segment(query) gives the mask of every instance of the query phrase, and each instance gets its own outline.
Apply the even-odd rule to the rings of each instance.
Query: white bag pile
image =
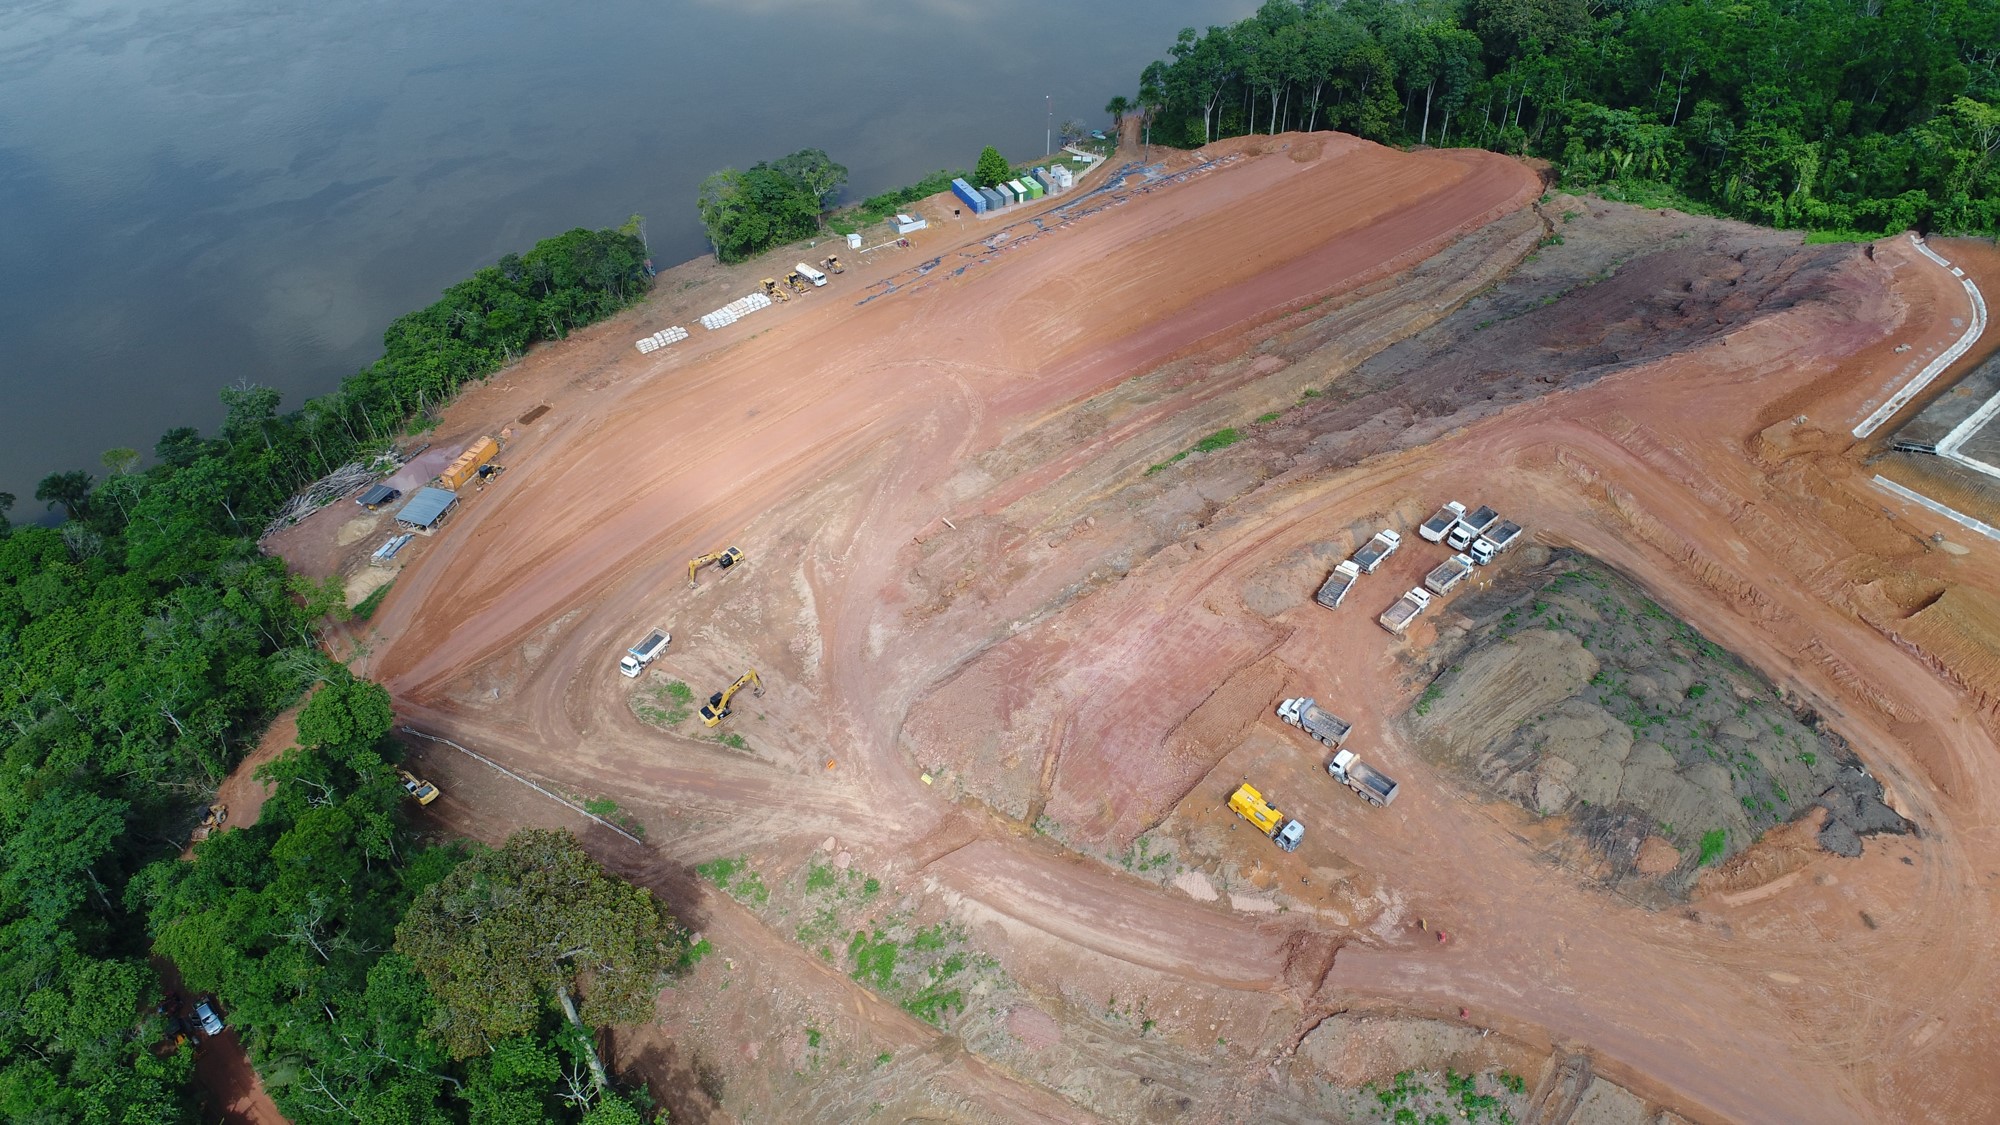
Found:
[[[690,334],[684,327],[673,326],[635,342],[639,353],[645,354],[688,338]]]
[[[734,323],[739,319],[761,309],[770,307],[772,302],[769,296],[761,292],[755,292],[701,317],[699,322],[707,329],[716,330]]]

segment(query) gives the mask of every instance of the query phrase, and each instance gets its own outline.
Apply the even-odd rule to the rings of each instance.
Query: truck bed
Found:
[[[1417,599],[1406,593],[1400,599],[1381,614],[1378,619],[1379,623],[1393,633],[1401,635],[1426,606],[1427,602]]]
[[[1319,590],[1315,599],[1318,604],[1330,609],[1337,608],[1359,577],[1358,568],[1350,561],[1341,563],[1329,577]]]
[[[1356,761],[1347,767],[1350,785],[1373,803],[1385,806],[1393,801],[1399,789],[1397,782],[1362,762]]]
[[[1419,532],[1423,539],[1433,542],[1440,542],[1463,513],[1462,506],[1457,508],[1447,505],[1438,510],[1435,514],[1420,525]]]
[[[1460,518],[1459,522],[1467,527],[1476,535],[1482,533],[1499,519],[1499,513],[1488,505],[1482,505],[1469,514]]]
[[[1437,594],[1447,593],[1472,573],[1472,564],[1462,555],[1456,555],[1431,570],[1424,580],[1425,587]]]

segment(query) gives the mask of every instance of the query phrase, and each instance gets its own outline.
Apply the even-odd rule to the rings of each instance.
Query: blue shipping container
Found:
[[[986,200],[962,178],[952,180],[952,188],[955,196],[971,208],[976,215],[984,214],[987,208]]]

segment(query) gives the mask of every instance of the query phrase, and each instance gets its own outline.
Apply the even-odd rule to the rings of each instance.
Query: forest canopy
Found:
[[[1464,4],[1421,0],[1268,0],[1254,15],[1233,25],[1183,30],[1164,58],[1143,70],[1137,104],[1155,141],[1189,147],[1248,132],[1337,129],[1386,143],[1475,146],[1549,159],[1566,186],[1644,202],[1684,202],[1754,222],[1784,227],[1879,233],[1909,229],[1994,234],[2000,225],[2000,2],[1990,0],[1473,0]]]

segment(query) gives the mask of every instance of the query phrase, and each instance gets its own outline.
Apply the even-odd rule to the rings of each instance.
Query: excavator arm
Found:
[[[690,589],[697,587],[696,574],[702,566],[714,563],[721,569],[727,569],[742,559],[743,552],[739,548],[732,546],[723,551],[703,555],[690,560],[688,568]]]
[[[730,702],[737,693],[746,686],[754,685],[752,695],[761,696],[764,691],[761,679],[755,669],[746,672],[723,691],[714,694],[698,711],[705,726],[713,727],[719,724],[722,719],[730,714]]]

